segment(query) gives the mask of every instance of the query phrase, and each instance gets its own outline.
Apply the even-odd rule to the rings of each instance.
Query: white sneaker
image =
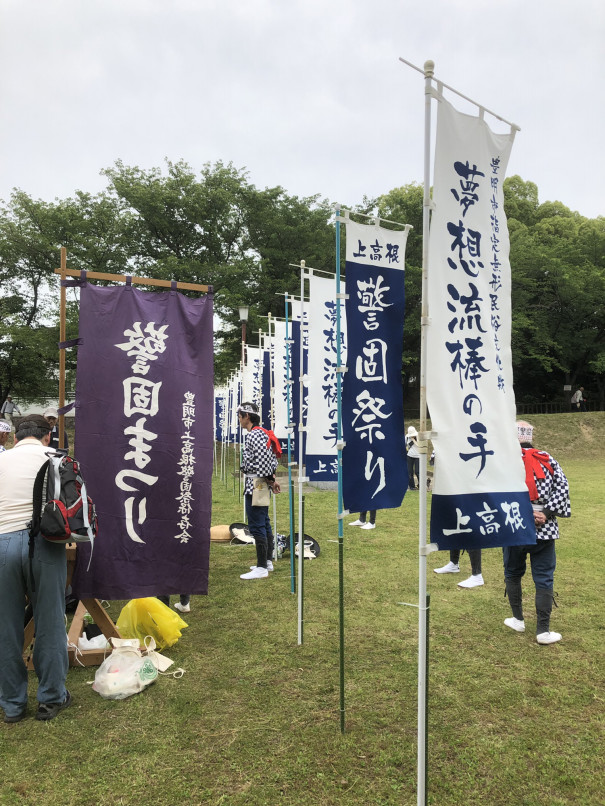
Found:
[[[441,574],[446,573],[460,573],[459,565],[454,563],[450,561],[444,566],[440,568],[433,569],[435,573]]]
[[[189,613],[191,610],[190,604],[188,604],[184,605],[179,602],[177,602],[173,605],[176,610],[177,610],[182,613]]]
[[[274,567],[272,561],[267,561],[267,570],[269,571],[273,571],[274,569]],[[252,566],[250,566],[250,570],[253,570],[259,566],[254,565]]]
[[[525,632],[525,627],[524,620],[519,620],[515,617],[511,617],[504,620],[504,624],[515,631],[520,632]]]
[[[250,572],[240,575],[240,578],[245,580],[252,579],[258,579],[267,578],[269,574],[267,569],[256,566],[251,569]]]
[[[467,588],[472,588],[484,585],[482,574],[477,575],[471,575],[468,579],[464,580],[460,583],[458,583],[458,587]]]
[[[361,526],[361,528],[367,530],[376,528],[374,523],[367,522]]]
[[[554,643],[559,641],[562,639],[562,635],[556,632],[549,631],[551,632],[545,632],[538,635],[536,637],[537,642],[542,645],[546,645]]]
[[[366,523],[365,522],[358,519],[354,521],[348,524],[348,525],[353,526],[362,526]]]

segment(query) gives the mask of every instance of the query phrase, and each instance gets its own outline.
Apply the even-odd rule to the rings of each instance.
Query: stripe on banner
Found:
[[[346,327],[348,351],[347,370],[343,383],[342,400],[343,437],[346,444],[343,450],[343,502],[346,510],[359,511],[399,507],[407,488],[408,475],[406,465],[401,369],[404,314],[404,266],[407,231],[394,231],[371,225],[361,225],[347,220],[346,269],[348,296],[346,303]]]
[[[430,536],[440,549],[489,547],[536,543],[535,529],[516,430],[510,341],[511,323],[509,240],[503,205],[503,183],[513,139],[511,134],[494,134],[482,119],[457,112],[450,104],[443,100],[439,103],[434,180],[434,201],[429,240],[427,374],[427,399],[434,434],[435,461]]]
[[[95,287],[87,284],[81,288],[79,333],[83,341],[78,353],[76,419],[78,458],[99,518],[99,533],[88,572],[89,544],[80,544],[73,583],[74,591],[79,598],[125,599],[181,593],[207,593],[213,453],[213,376],[212,297],[190,299],[176,292],[152,293],[129,287]]]
[[[312,274],[309,279],[310,291],[308,357],[308,421],[310,425],[307,432],[305,455],[306,473],[310,481],[338,481],[337,446],[337,381],[336,296],[335,279],[322,277]],[[341,364],[345,363],[346,354],[344,305],[341,309]],[[344,283],[340,286],[344,294]]]

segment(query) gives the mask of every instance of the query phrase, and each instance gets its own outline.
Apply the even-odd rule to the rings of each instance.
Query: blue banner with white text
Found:
[[[408,477],[407,473],[401,375],[405,294],[404,289],[404,266],[407,231],[392,231],[373,225],[361,225],[348,221],[346,276],[348,297],[346,303],[347,371],[342,385],[343,461],[343,499],[345,510],[358,511],[400,507],[407,487]]]

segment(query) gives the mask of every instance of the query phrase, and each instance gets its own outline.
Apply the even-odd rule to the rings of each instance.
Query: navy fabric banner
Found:
[[[343,461],[343,501],[345,509],[353,512],[397,507],[401,505],[407,486],[408,476],[406,463],[401,372],[404,312],[404,262],[407,231],[391,231],[375,226],[364,226],[348,221],[346,276],[347,292],[346,309],[347,371],[342,385]]]
[[[213,297],[190,299],[174,291],[163,293],[139,291],[132,287],[95,287],[87,284],[82,288],[80,302],[80,346],[78,354],[76,404],[76,455],[98,514],[99,532],[88,572],[90,546],[80,543],[72,587],[79,598],[125,599],[181,593],[207,594],[213,453]]]

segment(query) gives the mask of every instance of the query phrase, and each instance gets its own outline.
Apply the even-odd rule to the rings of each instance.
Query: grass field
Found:
[[[297,646],[296,597],[290,593],[289,560],[280,561],[268,580],[242,582],[238,576],[255,560],[253,546],[212,545],[209,596],[194,597],[184,636],[166,653],[187,671],[182,679],[162,678],[143,693],[123,702],[104,701],[89,686],[95,669],[70,669],[68,682],[75,704],[48,725],[29,718],[15,725],[0,725],[0,803],[75,806],[210,804],[224,806],[272,804],[415,804],[416,764],[417,609],[400,604],[418,602],[418,494],[408,493],[400,510],[379,511],[376,531],[345,527],[346,734],[339,730],[338,584],[336,494],[313,491],[306,496],[305,529],[321,543],[321,557],[305,563],[305,641]],[[560,461],[572,485],[572,519],[562,522],[555,585],[559,606],[553,613],[552,626],[564,636],[559,644],[541,648],[534,641],[533,583],[524,586],[527,633],[514,634],[501,623],[510,614],[504,595],[501,551],[486,551],[483,558],[484,588],[458,590],[457,578],[436,576],[431,570],[444,563],[444,554],[430,554],[429,804],[480,804],[484,806],[585,806],[605,803],[603,763],[605,740],[604,592],[605,544],[604,537],[605,413],[528,417],[536,427],[536,446],[550,450]],[[241,521],[241,504],[219,480],[213,494],[213,524]],[[279,497],[278,530],[287,531],[287,498]],[[122,603],[112,602],[109,610],[116,619]],[[462,556],[462,579],[469,560]],[[30,701],[36,696],[32,673]]]

